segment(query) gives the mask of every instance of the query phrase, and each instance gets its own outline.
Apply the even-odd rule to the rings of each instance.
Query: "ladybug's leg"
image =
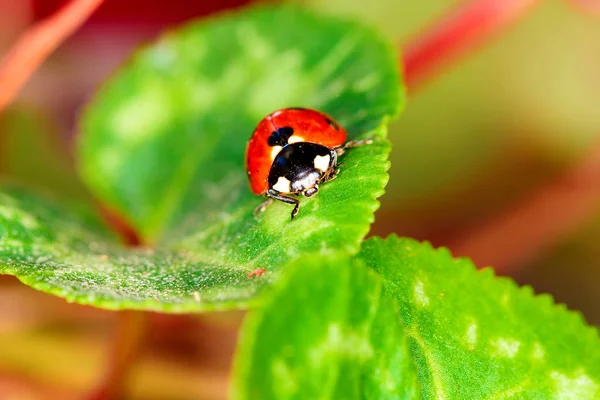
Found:
[[[266,191],[266,196],[272,199],[278,200],[288,204],[292,204],[294,205],[294,209],[292,211],[291,216],[292,220],[298,212],[299,208],[299,200],[297,199],[282,195],[278,192],[272,189],[268,189],[267,193]]]
[[[330,162],[328,170],[327,170],[323,176],[322,180],[323,182],[327,182],[332,180],[336,178],[339,171],[340,166],[342,166],[342,163],[337,164],[337,149],[332,149],[330,155]]]
[[[373,143],[374,139],[370,138],[368,139],[356,140],[347,142],[344,146],[335,149],[336,152],[338,156],[342,155],[347,149],[361,146],[371,144]]]
[[[304,191],[303,194],[306,197],[311,197],[317,194],[319,189],[318,184],[315,184],[314,186]]]
[[[254,213],[256,215],[261,213],[265,211],[269,205],[274,201],[272,200],[274,199],[270,198],[268,199],[255,208]]]

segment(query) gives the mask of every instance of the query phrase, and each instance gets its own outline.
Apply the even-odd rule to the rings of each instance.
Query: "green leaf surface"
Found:
[[[382,280],[361,263],[351,262],[345,257],[330,256],[299,261],[290,266],[280,283],[266,301],[264,307],[251,312],[243,327],[235,361],[232,389],[233,399],[418,399],[417,376],[396,304],[383,288]]]
[[[177,312],[223,309],[243,306],[265,285],[271,283],[272,274],[257,278],[248,278],[246,270],[234,268],[209,266],[192,251],[156,249],[127,249],[122,247],[89,210],[73,205],[66,207],[19,189],[5,189],[0,191],[0,273],[16,275],[23,282],[35,288],[63,297],[68,300],[110,309],[127,308]]]
[[[398,112],[403,102],[394,50],[371,30],[351,22],[315,15],[298,8],[260,8],[200,22],[190,23],[161,37],[156,43],[141,50],[100,91],[84,113],[78,155],[82,176],[97,197],[106,205],[124,214],[140,231],[146,243],[154,245],[153,249],[124,249],[87,216],[21,192],[5,191],[1,198],[0,272],[14,274],[27,284],[74,301],[109,308],[130,308],[169,311],[194,311],[246,307],[262,289],[276,279],[282,265],[311,254],[357,253],[371,222],[387,180],[389,144],[385,138],[387,121]],[[253,209],[264,200],[250,193],[243,165],[245,145],[255,125],[266,113],[285,106],[315,107],[329,113],[345,126],[352,138],[378,137],[374,144],[350,150],[340,160],[344,164],[337,179],[322,186],[317,197],[302,199],[299,215],[291,222],[289,205],[273,204],[265,213],[255,217]],[[265,268],[266,274],[248,277],[249,272]]]
[[[529,287],[520,288],[509,279],[495,277],[491,269],[477,271],[468,259],[454,259],[446,249],[435,250],[428,244],[419,243],[413,240],[390,237],[385,240],[376,238],[366,241],[360,256],[371,268],[382,276],[390,293],[397,299],[407,335],[411,338],[413,353],[417,364],[423,399],[600,399],[600,342],[597,330],[586,325],[579,314],[568,311],[561,305],[555,305],[551,297],[546,295],[535,296]]]

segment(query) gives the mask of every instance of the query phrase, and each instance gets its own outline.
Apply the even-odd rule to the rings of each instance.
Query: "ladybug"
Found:
[[[299,196],[312,197],[318,193],[319,184],[333,180],[337,175],[341,164],[337,164],[337,158],[349,148],[372,143],[372,139],[346,142],[347,132],[333,118],[319,111],[305,108],[285,108],[269,114],[259,122],[252,135],[246,148],[245,163],[251,189],[255,194],[264,196],[269,199],[257,207],[255,213],[263,212],[275,199],[294,206],[291,215],[292,220],[299,210]]]

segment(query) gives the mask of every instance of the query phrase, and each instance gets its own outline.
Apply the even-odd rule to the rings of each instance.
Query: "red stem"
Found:
[[[119,315],[114,339],[109,344],[110,351],[107,368],[105,374],[98,387],[84,399],[89,400],[111,400],[124,398],[125,384],[136,359],[138,358],[143,347],[144,338],[146,337],[149,314],[143,312],[133,311],[122,311]]]
[[[102,4],[104,0],[72,0],[53,15],[37,24],[26,31],[0,63],[0,112],[14,99],[21,88],[44,60],[79,27],[83,24],[92,13]]]
[[[119,235],[123,244],[129,247],[133,247],[142,246],[144,243],[141,237],[131,223],[128,222],[126,218],[113,209],[103,205],[99,202],[96,202],[96,205],[105,222],[111,230]]]
[[[541,1],[539,0],[474,0],[460,4],[407,44],[404,48],[404,72],[406,84],[411,92],[428,78],[447,64],[458,59],[468,51],[488,40],[520,17],[524,15],[529,8]]]

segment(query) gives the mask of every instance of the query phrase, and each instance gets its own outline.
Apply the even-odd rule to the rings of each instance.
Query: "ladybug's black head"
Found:
[[[317,190],[311,190],[321,179],[336,163],[336,153],[327,147],[313,143],[303,142],[298,142],[286,146],[279,152],[272,165],[268,179],[269,187],[281,193],[298,193],[302,192],[309,196],[315,194]]]

